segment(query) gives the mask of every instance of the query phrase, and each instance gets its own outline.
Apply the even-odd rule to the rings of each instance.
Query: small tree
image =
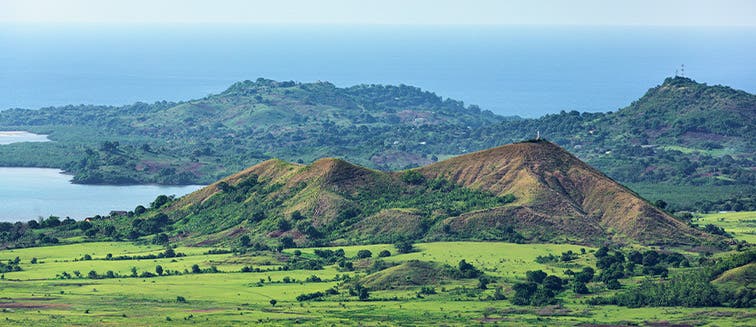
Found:
[[[379,252],[378,257],[387,257],[391,256],[391,255],[390,251],[386,250],[381,250],[383,251]]]
[[[245,248],[250,246],[251,241],[249,236],[247,235],[243,235],[240,239],[240,243],[241,247],[245,247]]]
[[[372,252],[368,250],[364,249],[358,251],[357,256],[358,258],[363,259],[372,257]]]
[[[161,265],[157,265],[155,269],[155,270],[158,275],[162,276],[162,275],[164,271],[162,266]]]
[[[278,302],[274,299],[271,299],[269,302],[274,308],[275,306],[277,303]]]
[[[425,181],[425,177],[421,174],[418,172],[414,170],[411,170],[404,172],[401,177],[404,182],[408,184],[417,185],[421,184]]]
[[[396,247],[398,253],[409,253],[413,251],[414,247],[413,243],[410,241],[404,240],[402,240],[395,243],[395,247]]]
[[[541,270],[538,270],[534,271],[528,271],[526,272],[526,276],[527,280],[538,284],[541,284],[547,276],[547,274]]]

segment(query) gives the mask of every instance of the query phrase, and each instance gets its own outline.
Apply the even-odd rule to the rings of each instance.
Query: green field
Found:
[[[726,232],[730,234],[735,238],[739,240],[744,240],[752,244],[756,244],[756,211],[746,211],[742,212],[731,212],[704,214],[694,217],[692,221],[697,224],[701,225],[712,224],[716,225],[725,229]]]
[[[586,298],[567,291],[558,296],[563,304],[543,307],[515,306],[508,300],[493,301],[485,298],[501,285],[507,297],[511,297],[511,283],[524,279],[525,271],[541,269],[550,274],[562,275],[565,269],[579,270],[583,266],[595,267],[594,248],[569,245],[539,244],[516,244],[496,242],[447,242],[415,244],[416,251],[384,258],[387,263],[414,260],[448,263],[454,267],[462,258],[479,268],[493,280],[486,291],[476,290],[477,279],[451,280],[435,286],[436,294],[418,296],[421,285],[371,291],[369,301],[360,301],[346,291],[347,286],[337,276],[358,277],[366,273],[361,267],[370,265],[381,250],[396,251],[392,245],[350,246],[330,249],[343,249],[347,258],[353,258],[359,250],[369,250],[375,255],[368,259],[354,259],[356,271],[342,272],[335,263],[320,270],[277,270],[300,251],[300,258],[314,257],[314,249],[288,249],[281,253],[263,251],[244,254],[205,254],[210,248],[175,248],[185,257],[138,260],[104,260],[107,254],[132,256],[159,253],[162,247],[121,242],[98,242],[0,251],[0,258],[3,262],[19,257],[22,271],[6,272],[0,282],[0,325],[25,326],[63,325],[164,326],[188,324],[224,326],[240,324],[285,325],[437,325],[442,322],[451,325],[491,324],[506,325],[539,325],[614,324],[637,323],[641,325],[663,321],[707,326],[752,326],[756,320],[750,309],[706,308],[629,308],[613,306],[591,306],[584,303]],[[215,265],[218,272],[154,277],[91,279],[86,277],[91,269],[102,275],[109,270],[121,275],[129,275],[133,266],[139,272],[154,271],[157,264],[167,270],[188,271],[194,263],[204,269]],[[569,263],[536,264],[535,257],[551,254],[557,255],[568,250],[578,253],[587,250]],[[297,301],[297,295],[327,290],[334,287],[341,293],[326,296],[320,301]],[[83,278],[61,279],[55,277],[63,272],[79,271]],[[597,283],[588,283],[595,294],[606,294]],[[262,272],[239,272],[245,266],[260,268]],[[311,275],[317,275],[322,282],[304,282]],[[635,280],[623,280],[623,284],[632,285]],[[88,254],[92,260],[80,260]],[[278,302],[273,306],[270,302],[273,298]],[[176,301],[181,296],[186,302]]]

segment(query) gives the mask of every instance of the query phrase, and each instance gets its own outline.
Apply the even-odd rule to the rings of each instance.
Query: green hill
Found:
[[[724,210],[756,210],[756,203],[739,200],[756,191],[755,127],[756,95],[722,86],[711,86],[681,77],[674,77],[651,89],[637,101],[615,112],[601,113],[563,112],[534,119],[504,117],[410,86],[361,85],[344,88],[325,82],[307,83],[283,82],[261,79],[236,83],[223,92],[200,99],[177,103],[163,102],[116,107],[94,106],[70,106],[30,110],[14,109],[0,112],[0,130],[29,130],[48,134],[55,142],[0,145],[0,166],[60,167],[74,174],[75,183],[151,183],[172,184],[209,183],[249,166],[273,158],[281,158],[290,162],[309,163],[324,157],[340,158],[372,169],[395,170],[427,165],[444,158],[532,138],[538,132],[614,179],[629,185],[653,200],[663,199],[673,204],[673,209]]]
[[[409,86],[360,85],[347,88],[339,88],[327,82],[307,83],[282,82],[260,79],[236,83],[222,93],[197,100],[179,103],[136,104],[122,107],[88,106],[71,106],[30,110],[14,109],[0,112],[0,129],[19,129],[48,134],[55,142],[30,145],[16,144],[0,147],[0,165],[58,167],[73,172],[77,183],[135,183],[152,182],[168,184],[195,183],[209,183],[240,169],[273,157],[308,163],[323,157],[342,157],[370,167],[385,169],[399,169],[433,162],[435,155],[455,154],[483,146],[471,144],[468,135],[470,130],[506,119],[489,112]],[[37,152],[50,154],[40,158]]]
[[[309,165],[294,164],[278,160],[269,160],[228,177],[161,208],[145,213],[138,221],[148,224],[161,214],[185,243],[206,245],[230,243],[245,235],[253,242],[270,245],[271,241],[289,245],[310,246],[388,242],[400,240],[501,240],[515,242],[561,242],[598,245],[607,242],[626,244],[667,245],[696,245],[716,240],[668,215],[559,147],[547,141],[532,141],[508,145],[457,157],[420,168],[398,172],[384,172],[357,166],[339,159],[320,159]],[[143,230],[138,223],[131,223],[132,230]]]

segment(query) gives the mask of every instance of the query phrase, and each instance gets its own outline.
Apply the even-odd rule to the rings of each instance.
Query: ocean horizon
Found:
[[[675,72],[708,84],[721,84],[756,94],[756,29],[726,27],[493,26],[319,25],[163,24],[131,25],[105,24],[6,24],[0,25],[0,110],[11,108],[36,108],[74,104],[122,105],[141,102],[190,100],[221,92],[234,82],[262,78],[303,82],[328,81],[342,87],[363,84],[402,84],[411,85],[507,116],[536,117],[565,110],[597,112],[613,111],[626,106]]]

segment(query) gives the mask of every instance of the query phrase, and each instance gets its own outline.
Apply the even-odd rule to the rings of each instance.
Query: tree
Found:
[[[535,271],[527,271],[526,273],[526,277],[528,281],[533,282],[539,284],[541,284],[547,276],[547,274],[541,270],[537,270]]]
[[[548,289],[556,293],[556,292],[560,292],[562,289],[563,281],[562,279],[558,277],[553,275],[548,275],[550,276],[545,277],[543,281],[543,284],[544,288]]]
[[[471,264],[467,263],[465,259],[462,259],[458,264],[458,269],[463,279],[464,278],[475,278],[480,276],[481,272]]]
[[[281,246],[284,248],[295,248],[296,246],[296,244],[292,238],[293,237],[287,236],[280,238]]]
[[[577,294],[588,294],[590,293],[585,283],[579,281],[575,281],[573,285],[573,291]]]
[[[368,250],[364,249],[363,250],[359,250],[357,254],[357,258],[363,259],[372,257],[372,252]]]
[[[269,302],[274,308],[275,306],[277,303],[278,302],[274,299],[271,299]]]
[[[513,287],[515,294],[511,301],[512,301],[512,304],[519,305],[526,305],[530,304],[532,296],[538,290],[537,284],[530,282],[526,283],[516,283]]]
[[[418,172],[414,170],[411,170],[404,172],[401,177],[404,182],[408,184],[417,185],[421,184],[425,181],[425,177],[421,174]]]
[[[243,235],[240,239],[240,246],[245,248],[250,246],[250,241],[251,243],[250,237],[247,235]]]
[[[164,233],[162,233],[155,235],[153,238],[152,243],[158,245],[165,245],[169,243],[169,239],[168,235]]]
[[[34,229],[40,228],[41,227],[39,223],[35,220],[29,220],[27,224],[29,228]]]
[[[199,264],[193,264],[191,268],[191,272],[195,274],[201,273],[201,270],[199,266],[197,265]]]
[[[157,265],[155,269],[156,273],[160,276],[162,276],[162,275],[164,271],[162,266],[161,265]]]
[[[168,203],[171,199],[168,196],[164,195],[158,195],[155,200],[151,203],[151,208],[156,209],[161,207]]]
[[[278,229],[281,231],[287,231],[291,229],[291,225],[290,225],[289,221],[283,218],[280,218],[278,221]]]
[[[659,199],[654,203],[655,205],[656,206],[663,210],[668,206],[668,203],[663,200]]]
[[[387,257],[391,256],[391,255],[390,251],[386,250],[381,250],[383,251],[379,252],[378,257]]]
[[[404,240],[400,240],[394,244],[396,248],[398,253],[409,253],[413,251],[414,247],[412,242],[410,241]]]
[[[146,212],[147,210],[144,206],[140,205],[139,205],[134,209],[134,213],[137,215],[140,215]]]
[[[301,220],[306,218],[301,214],[301,212],[297,210],[296,210],[292,212],[290,218],[294,221],[296,221]]]
[[[589,267],[585,267],[582,271],[575,274],[575,280],[579,282],[584,284],[589,282],[593,279],[595,272],[593,268]]]

